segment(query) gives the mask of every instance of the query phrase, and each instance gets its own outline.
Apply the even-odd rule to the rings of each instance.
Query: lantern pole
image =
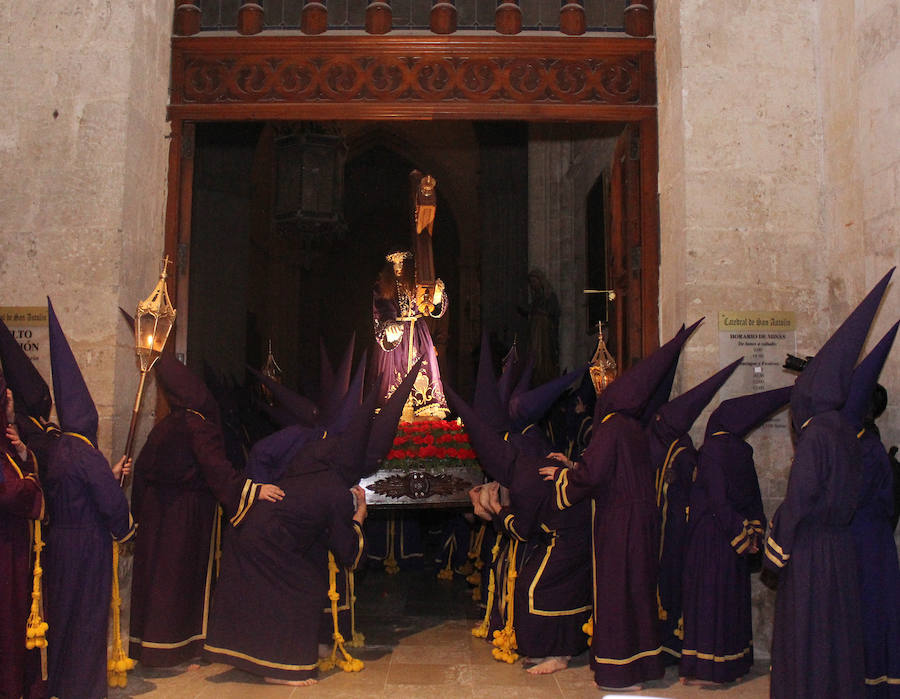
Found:
[[[132,458],[138,417],[147,376],[164,348],[176,316],[176,311],[170,302],[166,285],[167,271],[170,260],[168,256],[164,258],[159,280],[149,296],[138,304],[134,321],[135,339],[135,350],[140,363],[140,378],[133,408],[125,450],[126,459]],[[124,473],[120,478],[120,485],[124,488],[125,478]]]

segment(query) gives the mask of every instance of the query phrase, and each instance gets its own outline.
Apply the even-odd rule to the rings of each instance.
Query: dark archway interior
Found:
[[[243,384],[245,366],[262,367],[270,341],[286,384],[315,399],[318,389],[320,339],[334,364],[355,331],[357,360],[372,343],[371,290],[389,249],[410,246],[409,172],[414,168],[437,175],[439,200],[434,242],[435,269],[447,286],[451,302],[449,314],[432,327],[443,375],[465,395],[470,392],[482,326],[489,327],[497,359],[518,336],[520,344],[527,335],[527,319],[517,311],[528,303],[527,281],[529,246],[528,123],[486,122],[405,123],[389,122],[346,122],[342,125],[346,149],[343,170],[342,224],[311,236],[279,229],[273,222],[278,191],[276,138],[282,125],[258,122],[197,124],[190,251],[188,363],[196,368],[207,365]],[[586,247],[579,256],[588,267],[606,264],[605,213],[599,179],[587,200]],[[622,125],[598,125],[598,135],[613,138]],[[585,277],[590,284],[600,283],[596,270]],[[587,329],[590,318],[578,325]]]

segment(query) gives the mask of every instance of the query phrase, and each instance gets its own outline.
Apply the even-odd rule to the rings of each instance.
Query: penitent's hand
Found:
[[[484,487],[479,485],[474,487],[468,491],[471,503],[472,502],[474,514],[484,520],[489,521],[492,519],[490,514],[481,503],[481,494]]]
[[[271,484],[264,484],[260,486],[259,499],[271,502],[278,502],[284,498],[284,491],[278,486]]]
[[[560,468],[553,466],[544,466],[539,469],[539,473],[545,481],[551,481],[555,480],[556,475]]]
[[[131,473],[132,459],[126,458],[124,454],[111,468],[113,474],[116,479],[120,480]]]
[[[17,427],[11,423],[7,425],[6,432],[6,436],[10,444],[20,459],[24,461],[27,457],[27,448],[20,438]]]
[[[354,494],[356,498],[357,507],[353,517],[354,520],[361,525],[365,521],[367,514],[366,492],[363,488],[357,485],[350,489]]]

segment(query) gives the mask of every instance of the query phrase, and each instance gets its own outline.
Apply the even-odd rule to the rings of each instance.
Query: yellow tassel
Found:
[[[517,644],[514,626],[514,609],[515,581],[517,577],[516,564],[518,541],[513,541],[507,559],[508,567],[506,591],[506,623],[503,629],[494,632],[493,645],[497,647],[491,651],[495,659],[509,663],[514,663],[520,656],[515,652]]]
[[[364,664],[361,660],[353,658],[345,648],[344,639],[339,630],[338,613],[338,604],[339,594],[336,589],[336,579],[338,568],[333,554],[329,551],[328,556],[329,590],[328,597],[331,602],[331,608],[334,630],[333,636],[334,644],[329,656],[319,660],[318,667],[325,672],[339,666],[344,672],[359,672],[364,668]],[[339,652],[342,657],[337,657]]]
[[[675,636],[683,641],[684,637],[683,618],[684,617],[680,617],[676,629],[672,632]]]
[[[365,635],[357,631],[355,625],[355,606],[357,599],[355,593],[355,575],[354,571],[347,569],[346,572],[348,579],[349,586],[351,622],[351,638],[347,645],[351,647],[363,647],[365,644]]]
[[[41,585],[42,579],[41,552],[45,545],[42,539],[40,521],[33,521],[33,548],[35,556],[33,570],[33,578],[32,599],[30,611],[26,626],[26,648],[30,650],[36,648],[40,650],[42,676],[42,680],[47,680],[47,641],[46,636],[49,626],[42,618],[42,604]]]
[[[582,625],[582,630],[588,637],[588,645],[592,645],[593,629],[593,617],[591,616],[586,623]]]
[[[485,615],[481,623],[472,629],[472,635],[479,638],[487,638],[490,622],[490,618],[495,596],[495,575],[493,563],[495,563],[499,554],[502,535],[498,534],[495,541],[495,545],[491,548],[492,560],[492,565],[489,570],[488,597],[486,608]]]
[[[472,585],[476,586],[480,586],[482,578],[481,573],[476,570],[466,577],[466,582]]]
[[[119,542],[113,542],[113,574],[111,604],[111,611],[113,630],[112,654],[108,660],[107,673],[109,687],[127,687],[127,672],[133,669],[135,665],[135,660],[128,658],[122,644],[121,633],[121,623],[120,616],[121,602],[118,573],[119,553]]]
[[[454,575],[451,562],[455,548],[455,541],[451,538],[447,553],[447,560],[445,568],[444,568],[437,573],[437,578],[443,580],[452,580]]]
[[[389,518],[388,527],[388,531],[387,554],[383,562],[386,573],[390,575],[394,575],[398,573],[400,569],[395,555],[396,527],[396,521],[393,515]]]

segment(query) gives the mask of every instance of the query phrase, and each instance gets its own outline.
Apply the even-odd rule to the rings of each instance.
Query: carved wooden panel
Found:
[[[565,118],[567,113],[585,115],[571,108],[589,106],[605,110],[603,116],[631,119],[647,116],[646,108],[653,109],[656,100],[652,66],[653,40],[595,38],[506,40],[490,42],[463,37],[447,37],[438,42],[423,41],[421,37],[248,37],[240,39],[202,36],[173,40],[172,116],[200,119],[211,111],[197,108],[205,105],[228,106],[226,119],[240,115],[237,104],[265,118],[276,118],[285,106],[300,104],[345,117],[372,118],[387,114],[416,118],[416,110],[427,109],[428,118],[471,111],[472,104],[480,114],[495,114],[500,118],[531,118],[541,113]]]

